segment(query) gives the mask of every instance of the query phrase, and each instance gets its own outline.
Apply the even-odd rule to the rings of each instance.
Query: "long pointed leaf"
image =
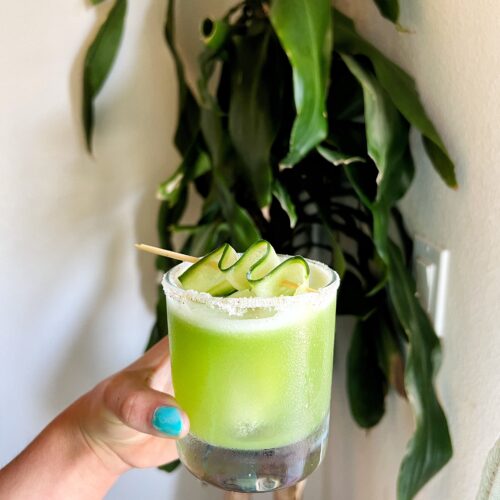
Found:
[[[408,128],[404,123],[399,113],[382,87],[373,74],[367,70],[353,57],[341,54],[342,59],[363,88],[365,122],[368,152],[378,168],[382,179],[395,160],[397,161],[405,149],[408,142]]]
[[[398,0],[374,0],[374,1],[378,8],[381,14],[386,18],[394,23],[398,22],[399,14],[399,4]]]
[[[234,197],[229,190],[223,178],[219,174],[214,174],[214,179],[215,191],[219,200],[224,217],[230,227],[231,242],[237,250],[242,251],[247,248],[261,237],[259,232],[248,212],[238,204]]]
[[[320,155],[335,166],[339,165],[339,163],[344,165],[345,172],[348,179],[361,202],[369,209],[373,209],[373,202],[365,191],[364,188],[359,181],[366,180],[367,167],[362,165],[361,168],[357,163],[364,163],[366,160],[360,161],[354,161],[357,157],[352,157],[349,155],[343,155],[353,160],[348,162],[339,162],[339,154],[343,154],[330,149],[325,146],[318,146],[316,149]],[[354,165],[350,166],[352,162]]]
[[[437,172],[448,186],[456,188],[457,184],[453,163],[445,146],[435,127],[426,112],[421,102],[413,79],[404,71],[388,59],[373,46],[359,36],[355,29],[353,21],[338,11],[335,11],[334,22],[335,45],[339,51],[354,55],[364,55],[370,59],[374,67],[376,76],[391,100],[408,122],[417,128],[428,141],[433,144],[429,156]],[[429,148],[427,144],[427,152]]]
[[[86,143],[88,151],[92,151],[92,136],[94,121],[94,101],[108,76],[116,57],[122,36],[127,5],[127,0],[116,0],[106,19],[100,28],[94,40],[90,46],[87,52],[84,63],[83,83],[82,116]]]
[[[172,175],[158,187],[157,194],[157,198],[167,202],[171,206],[175,205],[181,191],[186,188],[188,184],[207,172],[211,169],[210,159],[205,151],[203,151],[199,145],[195,143],[191,147],[187,152],[182,162]]]
[[[287,165],[294,165],[327,136],[327,124],[325,104],[332,48],[332,29],[330,0],[305,1],[301,0],[273,0],[270,12],[270,19],[292,66],[293,72],[294,96],[297,115],[291,133],[289,153],[282,162]]]
[[[200,224],[192,230],[192,233],[188,239],[182,250],[185,253],[197,256],[202,256],[213,250],[215,248],[228,241],[229,237],[229,228],[228,224],[216,221],[204,225]]]
[[[343,165],[348,165],[352,163],[363,163],[366,161],[363,157],[350,155],[350,154],[343,153],[340,151],[329,149],[323,146],[319,146],[316,148],[319,154],[336,166]]]
[[[425,136],[423,138],[423,143],[428,156],[433,164],[435,169],[449,187],[457,188],[457,182],[455,176],[453,164],[445,150],[438,144]]]
[[[408,126],[374,75],[360,64],[353,56],[341,55],[344,62],[363,88],[366,133],[369,153],[380,171],[378,182],[376,202],[371,206],[374,218],[374,240],[380,257],[387,263],[387,248],[390,208],[404,193],[409,186],[414,172],[413,164],[408,145]]]
[[[163,465],[158,468],[166,472],[173,472],[181,463],[179,459],[177,459],[173,461]]]
[[[370,428],[376,425],[385,413],[385,397],[387,390],[387,382],[384,374],[378,363],[376,354],[377,348],[378,323],[376,317],[372,315],[366,320],[359,320],[355,328],[347,357],[347,384],[350,407],[352,416],[359,426],[363,428]]]
[[[294,228],[297,222],[297,215],[296,208],[293,202],[289,193],[280,181],[276,178],[273,183],[272,192],[275,197],[278,201],[281,207],[289,217],[290,225],[291,228]]]
[[[408,445],[406,454],[400,468],[398,480],[398,500],[410,500],[432,476],[436,474],[448,461],[452,454],[452,446],[445,415],[437,399],[433,382],[440,364],[440,347],[439,342],[428,317],[422,309],[415,293],[415,284],[404,263],[401,250],[392,242],[389,246],[389,288],[391,299],[398,317],[406,332],[410,342],[405,373],[405,385],[407,394],[415,416],[416,430]]]
[[[272,176],[270,162],[271,147],[277,132],[277,120],[272,118],[271,111],[272,86],[274,82],[268,80],[266,73],[266,63],[268,59],[269,41],[271,34],[268,24],[264,24],[261,32],[253,36],[237,37],[235,41],[235,49],[231,85],[229,112],[229,132],[234,146],[242,162],[246,175],[260,208],[269,204],[271,199],[271,182]]]

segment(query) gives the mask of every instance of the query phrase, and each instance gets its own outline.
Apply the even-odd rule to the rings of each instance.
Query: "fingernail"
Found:
[[[176,437],[180,435],[182,430],[182,418],[179,409],[175,407],[163,406],[157,408],[154,412],[152,419],[152,424],[154,428],[160,432],[173,437]]]

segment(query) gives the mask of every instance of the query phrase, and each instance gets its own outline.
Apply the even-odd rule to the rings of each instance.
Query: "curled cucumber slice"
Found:
[[[214,296],[225,296],[235,291],[235,287],[226,279],[227,274],[223,271],[235,263],[238,259],[238,254],[229,244],[225,244],[203,257],[187,269],[179,278],[179,280],[185,289],[189,289],[208,293]]]
[[[306,292],[309,286],[309,281],[310,269],[305,259],[299,256],[291,257],[284,261],[267,274],[259,279],[250,279],[251,291],[255,296],[264,297],[273,297],[285,295],[295,295]]]
[[[184,272],[179,279],[184,288],[208,293],[215,296],[247,297],[251,296],[270,297],[285,295],[295,295],[308,292],[310,271],[307,261],[299,256],[291,257],[282,262],[272,247],[267,241],[261,240],[253,244],[240,257],[229,244],[225,244],[203,257]]]
[[[280,261],[273,248],[267,241],[259,240],[248,248],[239,259],[239,260],[228,268],[224,269],[227,279],[236,290],[244,290],[250,288],[250,280],[254,280],[262,278],[278,265]]]

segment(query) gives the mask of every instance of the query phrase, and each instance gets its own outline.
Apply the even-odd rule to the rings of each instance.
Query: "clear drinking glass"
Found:
[[[177,278],[190,264],[184,263],[176,266],[165,275],[163,282],[167,303],[173,382],[176,399],[189,416],[191,425],[189,434],[178,442],[178,451],[182,462],[197,478],[227,490],[245,492],[269,491],[295,484],[315,470],[323,459],[328,433],[334,339],[336,295],[340,279],[335,272],[321,263],[308,260],[311,272],[309,285],[318,291],[295,296],[234,298],[218,297],[182,288]]]

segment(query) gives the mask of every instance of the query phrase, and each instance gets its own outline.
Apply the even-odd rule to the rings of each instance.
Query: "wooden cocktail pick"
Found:
[[[135,244],[135,247],[143,251],[157,255],[171,258],[177,260],[194,263],[200,259],[197,257],[191,256],[173,251],[164,249],[141,243],[142,244]]]

